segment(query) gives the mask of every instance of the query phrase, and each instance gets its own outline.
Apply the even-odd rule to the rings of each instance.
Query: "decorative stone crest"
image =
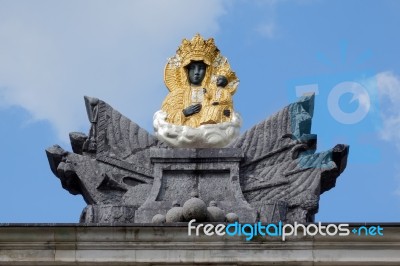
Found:
[[[218,76],[225,76],[220,85],[226,85],[222,90],[234,94],[238,81],[235,74],[216,48],[212,39],[204,40],[198,35],[191,41],[184,40],[175,57],[167,63],[166,72],[185,74],[173,76],[166,75],[166,85],[171,90],[163,105],[163,109],[155,114],[156,138],[103,101],[95,98],[85,97],[86,108],[91,127],[88,135],[76,132],[70,133],[72,152],[66,151],[56,144],[46,150],[51,170],[60,179],[62,186],[72,194],[81,194],[88,205],[81,214],[80,223],[164,223],[187,222],[191,217],[201,222],[258,222],[267,223],[280,221],[287,222],[312,222],[318,209],[320,195],[334,187],[337,177],[345,170],[349,149],[347,145],[339,144],[327,151],[316,153],[317,136],[311,133],[311,122],[314,110],[314,94],[305,95],[296,102],[290,104],[236,138],[240,121],[233,109],[222,109],[231,111],[232,117],[226,121],[220,121],[220,110],[208,106],[206,102],[219,97],[222,106],[222,97],[227,99],[226,106],[230,105],[230,99],[218,91]],[[180,99],[190,101],[193,91],[189,83],[183,85],[178,77],[188,79],[193,85],[206,84],[204,80],[209,80],[208,87],[200,92],[204,98],[200,109],[175,102]],[[195,120],[180,120],[170,116],[171,106],[180,111],[182,116],[198,115]],[[200,124],[193,127],[185,123],[191,123],[196,120]],[[193,137],[198,130],[203,134]],[[184,70],[186,66],[192,64],[191,69]]]

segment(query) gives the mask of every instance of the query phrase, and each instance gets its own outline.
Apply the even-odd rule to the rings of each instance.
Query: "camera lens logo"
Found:
[[[370,110],[370,99],[368,91],[359,83],[355,82],[346,81],[340,83],[333,87],[328,96],[328,102],[327,100],[328,109],[333,118],[340,123],[345,124],[355,124],[363,120],[367,115]],[[352,112],[346,112],[342,110],[339,103],[341,96],[350,92],[353,96],[349,103],[351,103],[357,100],[359,103],[357,108]]]
[[[379,104],[378,91],[376,77],[376,72],[364,67],[367,61],[370,57],[372,53],[361,53],[361,55],[351,56],[357,60],[353,61],[347,60],[347,45],[342,45],[340,56],[332,57],[336,60],[330,60],[329,57],[322,54],[317,54],[317,60],[325,66],[326,71],[322,74],[307,76],[291,79],[287,81],[287,88],[290,102],[295,102],[302,96],[307,93],[313,92],[316,96],[311,133],[318,134],[318,149],[325,150],[333,148],[336,144],[341,143],[350,145],[350,151],[351,155],[349,159],[356,164],[367,164],[379,162],[381,151],[379,145],[373,141],[372,136],[376,135],[382,123],[379,114]],[[300,158],[299,163],[302,164],[307,161]],[[304,167],[310,167],[307,163]]]

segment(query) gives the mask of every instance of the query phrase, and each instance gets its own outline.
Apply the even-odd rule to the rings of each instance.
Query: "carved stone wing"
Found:
[[[131,121],[103,101],[93,98],[85,97],[86,108],[91,126],[89,135],[75,132],[69,134],[73,152],[67,152],[57,145],[51,147],[46,150],[51,169],[56,176],[60,179],[63,187],[73,194],[82,194],[87,204],[119,205],[140,206],[147,197],[153,181],[153,173],[150,161],[150,147],[167,147],[135,123]]]
[[[287,208],[287,219],[293,221],[313,221],[313,216],[318,210],[319,195],[335,186],[336,178],[345,170],[349,146],[340,144],[328,151],[315,154],[317,139],[316,135],[310,134],[314,105],[314,94],[304,96],[298,101],[291,104],[247,131],[234,142],[231,147],[242,148],[244,159],[241,165],[240,178],[242,190],[246,199],[253,207],[258,208],[261,216],[265,208]]]

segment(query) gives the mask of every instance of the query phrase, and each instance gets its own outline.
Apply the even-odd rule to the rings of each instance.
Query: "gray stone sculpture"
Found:
[[[88,137],[82,133],[69,133],[73,152],[68,152],[57,145],[51,147],[46,150],[51,170],[61,181],[62,186],[72,194],[81,194],[87,204],[80,218],[80,223],[145,223],[186,222],[193,217],[199,222],[231,221],[250,222],[312,222],[317,212],[320,194],[334,187],[337,177],[345,170],[349,149],[347,145],[340,144],[325,152],[316,153],[317,136],[310,133],[314,104],[314,95],[305,95],[298,101],[291,104],[247,131],[228,147],[215,149],[194,149],[172,148],[161,142],[103,101],[85,96],[86,107],[91,127]]]

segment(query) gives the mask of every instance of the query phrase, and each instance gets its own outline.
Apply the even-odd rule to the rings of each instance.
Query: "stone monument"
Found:
[[[305,95],[296,102],[289,105],[240,135],[241,118],[234,108],[232,98],[240,83],[228,61],[220,52],[212,38],[205,40],[199,34],[188,40],[183,40],[175,55],[168,59],[164,73],[164,80],[169,92],[161,107],[155,114],[153,120],[155,134],[151,135],[105,102],[96,98],[84,97],[88,116],[91,125],[89,134],[70,132],[72,152],[66,151],[56,144],[46,150],[51,170],[60,179],[62,186],[72,194],[81,194],[87,204],[80,217],[80,223],[166,223],[187,222],[194,218],[199,222],[257,222],[268,223],[281,221],[286,222],[313,222],[318,209],[320,195],[334,187],[337,177],[345,170],[349,149],[347,145],[339,144],[327,151],[316,154],[317,136],[311,133],[311,124],[314,108],[314,94]]]

